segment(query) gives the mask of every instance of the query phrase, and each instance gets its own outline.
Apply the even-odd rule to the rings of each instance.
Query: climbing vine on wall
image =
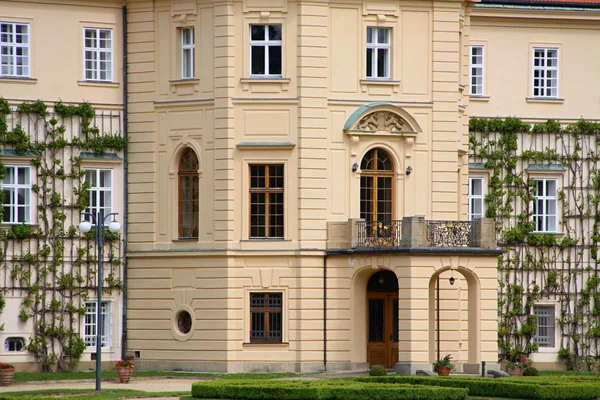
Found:
[[[483,119],[473,118],[470,122],[470,161],[488,174],[488,190],[485,197],[486,217],[495,218],[498,242],[506,252],[498,259],[499,281],[499,298],[498,303],[499,323],[498,340],[501,358],[512,360],[539,350],[534,340],[537,327],[533,309],[536,303],[549,301],[556,305],[557,315],[559,357],[572,369],[586,367],[592,370],[600,359],[600,278],[598,259],[600,236],[600,218],[598,212],[600,200],[600,169],[598,150],[600,131],[600,124],[582,120],[564,127],[552,120],[531,126],[515,118],[499,119]],[[536,193],[535,178],[557,178],[558,216],[557,234],[537,232],[533,216],[533,203]]]
[[[9,298],[22,298],[17,321],[10,321],[10,325],[27,324],[32,327],[31,337],[26,349],[33,354],[44,370],[49,370],[56,365],[58,369],[69,369],[76,365],[86,347],[80,331],[81,319],[86,312],[85,301],[96,292],[96,256],[94,232],[82,235],[76,227],[80,220],[80,213],[88,207],[89,183],[85,181],[85,170],[82,164],[82,151],[97,157],[108,151],[119,151],[124,149],[127,141],[117,133],[105,133],[95,123],[99,118],[104,126],[104,115],[99,116],[91,105],[85,103],[77,105],[55,104],[51,112],[43,101],[21,103],[14,110],[5,99],[0,98],[0,142],[2,150],[30,162],[33,178],[32,193],[32,204],[37,213],[31,224],[1,225],[0,232],[0,313]],[[120,290],[123,286],[120,276],[121,256],[121,235],[107,233],[105,240],[104,274],[103,291]],[[10,163],[10,157],[4,157],[0,163],[0,182],[6,175],[6,163]],[[5,196],[2,191],[0,199],[0,221],[3,215]],[[108,117],[108,121],[121,118],[117,113]]]

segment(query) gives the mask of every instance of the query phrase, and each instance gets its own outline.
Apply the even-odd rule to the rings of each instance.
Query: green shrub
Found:
[[[375,383],[366,383],[341,379],[321,381],[296,380],[284,381],[221,381],[197,382],[192,384],[192,396],[196,398],[225,399],[266,400],[359,400],[464,400],[467,396],[467,390],[458,388],[429,387],[417,385],[386,385]]]
[[[383,366],[379,365],[374,365],[369,371],[369,376],[385,376],[387,375],[387,371],[386,370]]]
[[[530,367],[523,370],[523,376],[539,376],[539,371],[534,367]]]
[[[388,377],[362,377],[354,378],[355,381],[368,382],[426,385],[467,389],[470,396],[515,398],[520,399],[551,400],[596,400],[600,394],[600,385],[592,385],[590,381],[575,384],[570,380],[560,380],[553,378],[549,379],[544,377],[520,378],[513,379],[509,378],[497,379],[491,378],[443,377],[386,376]]]

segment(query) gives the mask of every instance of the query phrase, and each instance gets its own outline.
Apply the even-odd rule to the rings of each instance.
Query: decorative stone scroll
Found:
[[[398,115],[388,111],[378,111],[371,113],[362,118],[356,126],[356,129],[360,130],[381,132],[382,131],[386,131],[390,133],[403,132],[411,132],[412,129],[408,122]]]

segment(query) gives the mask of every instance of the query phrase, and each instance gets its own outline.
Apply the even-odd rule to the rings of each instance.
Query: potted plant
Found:
[[[521,357],[516,361],[507,360],[506,365],[507,369],[507,373],[512,376],[522,376],[524,371],[532,366],[532,360],[525,357]]]
[[[117,371],[119,379],[121,383],[129,383],[133,370],[134,366],[133,362],[129,360],[119,360],[116,364]]]
[[[437,361],[433,363],[433,367],[434,371],[435,372],[440,376],[449,376],[450,372],[454,367],[454,366],[451,362],[451,358],[452,358],[450,354],[447,354],[443,359],[437,360]]]
[[[7,363],[0,363],[0,386],[7,386],[11,384],[15,373],[15,367]]]

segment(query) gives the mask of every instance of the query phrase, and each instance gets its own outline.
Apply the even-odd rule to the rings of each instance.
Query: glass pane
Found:
[[[369,299],[369,342],[385,342],[384,334],[385,318],[385,307],[384,309],[385,300],[381,299]]]
[[[101,170],[100,173],[101,182],[102,182],[101,186],[107,188],[111,188],[111,171],[107,170]]]
[[[378,43],[387,44],[389,43],[389,29],[380,28],[379,30],[378,28]]]
[[[367,28],[367,43],[374,43],[373,39],[374,33],[373,34],[374,28]]]
[[[474,195],[482,195],[482,179],[472,179],[471,182],[471,194]]]
[[[263,75],[266,73],[265,68],[265,46],[251,46],[251,74],[256,75]]]
[[[265,34],[266,34],[265,27],[264,25],[252,25],[251,28],[251,40],[257,40],[262,41],[266,39]]]
[[[374,50],[372,49],[367,49],[367,55],[366,76],[369,77],[373,77],[373,70],[372,66],[373,60],[373,54]]]
[[[276,41],[282,40],[282,26],[280,25],[270,25],[268,26],[269,36],[269,40],[278,40]]]
[[[6,169],[6,173],[3,182],[3,184],[7,185],[8,184],[14,184],[15,167],[7,167]]]
[[[377,66],[377,77],[384,78],[384,77],[388,77],[387,64],[388,66],[388,56],[389,50],[387,49],[378,49]]]
[[[269,46],[269,75],[281,75],[282,71],[282,50],[281,46]]]

